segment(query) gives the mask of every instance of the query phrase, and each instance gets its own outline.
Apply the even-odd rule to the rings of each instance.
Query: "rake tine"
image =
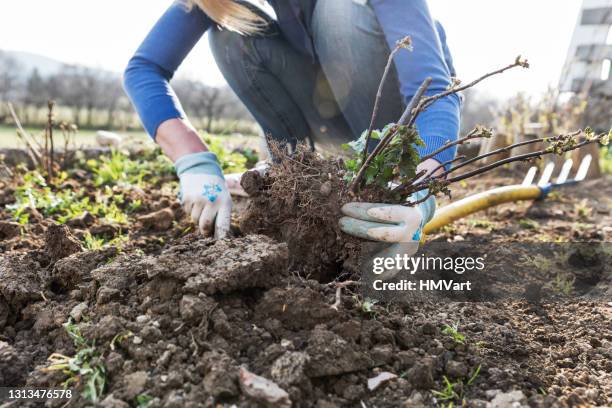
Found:
[[[522,183],[522,186],[526,187],[531,185],[532,184],[537,172],[537,167],[534,166],[529,169]]]
[[[592,160],[592,156],[591,154],[587,154],[583,159],[580,165],[574,180],[578,182],[583,180],[585,179],[589,169]]]
[[[573,165],[573,159],[569,159],[564,162],[564,163],[560,172],[556,180],[556,184],[562,184],[566,182]]]
[[[538,187],[544,187],[549,184],[555,165],[553,162],[549,162],[545,167],[541,177],[538,183]]]

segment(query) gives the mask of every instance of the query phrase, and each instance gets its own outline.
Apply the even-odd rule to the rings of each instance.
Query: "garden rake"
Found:
[[[457,220],[482,210],[506,203],[527,200],[540,200],[545,198],[552,190],[581,182],[585,179],[593,158],[589,153],[582,160],[574,178],[570,179],[569,176],[573,166],[573,160],[569,159],[564,162],[558,176],[554,182],[550,182],[556,165],[552,162],[547,163],[544,168],[537,184],[533,184],[538,171],[536,166],[530,168],[521,184],[501,187],[493,189],[464,198],[439,209],[434,217],[424,228],[423,232],[427,234],[435,231]]]

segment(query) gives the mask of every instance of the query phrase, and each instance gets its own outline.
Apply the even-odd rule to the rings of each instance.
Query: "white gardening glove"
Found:
[[[245,173],[233,173],[225,175],[226,183],[229,191],[232,196],[249,197],[249,196],[246,192],[241,185],[241,181],[242,177]],[[269,167],[268,163],[260,162],[257,166],[248,171],[256,171],[263,176],[266,172]]]
[[[407,243],[420,241],[423,227],[433,218],[436,206],[435,198],[432,196],[422,203],[413,207],[376,203],[366,203],[354,202],[346,204],[342,207],[342,212],[345,216],[340,219],[340,226],[343,232],[364,239],[382,242],[395,243]],[[425,198],[429,192],[425,190],[413,194],[409,200],[415,202]]]
[[[198,226],[201,233],[205,235],[213,235],[218,239],[225,238],[230,230],[232,202],[223,174],[215,154],[208,152],[201,152],[186,155],[178,159],[175,164],[177,174],[180,180],[180,199],[184,210]]]

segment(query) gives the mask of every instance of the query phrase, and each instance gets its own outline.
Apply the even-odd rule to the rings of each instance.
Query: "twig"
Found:
[[[457,145],[466,143],[468,141],[473,139],[486,137],[482,129],[477,127],[478,128],[473,129],[469,134],[463,137],[451,142],[447,142],[446,144],[427,155],[421,158],[421,162],[423,162],[452,147]]]
[[[398,123],[401,125],[406,125],[412,121],[413,113],[414,109],[418,106],[424,94],[427,90],[431,84],[433,80],[431,77],[427,77],[423,82],[409,103]]]
[[[573,137],[577,136],[583,132],[580,130],[567,135],[562,135],[554,137],[548,138],[542,138],[534,139],[516,143],[511,145],[506,146],[480,155],[461,163],[454,167],[448,170],[440,176],[443,177],[457,170],[470,164],[483,159],[500,153],[507,152],[516,148],[531,144],[542,143],[548,141],[555,141],[560,140],[565,137]]]
[[[464,86],[452,87],[446,91],[432,96],[423,98],[416,108],[416,111],[408,124],[409,127],[413,124],[417,116],[433,103],[440,99],[466,90],[476,85],[486,79],[493,76],[503,73],[508,70],[518,67],[529,68],[529,64],[527,60],[522,60],[520,55],[516,58],[514,63],[486,74]]]
[[[507,158],[459,175],[448,179],[444,182],[446,185],[470,178],[506,164],[518,161],[526,161],[535,158],[540,158],[545,155],[555,153],[548,148],[537,151]],[[606,134],[602,134],[593,139],[584,141],[572,146],[561,147],[561,152],[563,153],[575,150],[592,143],[599,142]],[[413,186],[411,193],[423,190],[429,188],[429,183],[434,179],[427,179]]]
[[[28,141],[26,137],[27,133],[23,128],[19,119],[11,103],[7,103],[9,111],[17,128],[17,134],[19,138],[23,141],[27,148],[30,156],[34,164],[42,165],[42,157],[39,151]],[[36,141],[33,139],[34,143]]]
[[[380,103],[389,72],[390,72],[393,62],[395,56],[403,47],[398,43],[395,48],[391,51],[378,88],[374,106],[369,127],[367,131],[364,150],[363,153],[363,161],[365,161],[367,157],[368,153],[368,148],[371,137],[378,115],[380,108]]]
[[[430,197],[434,196],[434,193],[431,191],[429,191],[427,195],[423,198],[414,202],[410,201],[407,202],[402,204],[404,206],[408,206],[413,207],[417,205],[421,204],[427,201]]]
[[[54,148],[53,129],[54,123],[53,110],[55,103],[54,101],[48,101],[48,120],[47,124],[49,144],[48,157],[48,169],[47,171],[49,180],[53,179],[54,173]]]
[[[460,156],[455,157],[457,158],[452,159],[440,164],[440,165],[433,169],[430,173],[433,176],[435,176],[435,173],[439,170],[448,166],[458,161],[460,161],[466,158],[466,156],[462,155]],[[439,177],[442,178],[443,176]]]

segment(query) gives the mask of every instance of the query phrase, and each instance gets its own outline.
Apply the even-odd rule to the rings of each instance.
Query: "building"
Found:
[[[562,73],[559,88],[561,92],[570,92],[581,93],[590,97],[597,96],[612,97],[612,0],[584,0],[577,22]]]

